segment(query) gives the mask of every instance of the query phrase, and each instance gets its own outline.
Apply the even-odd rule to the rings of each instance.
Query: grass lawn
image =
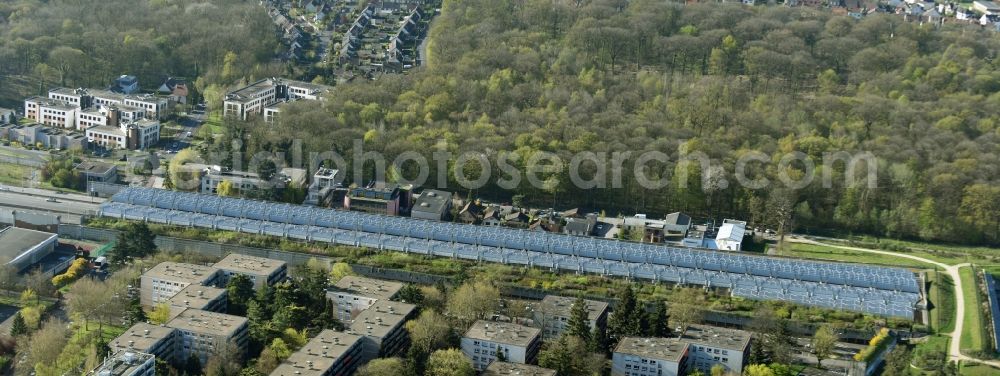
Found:
[[[938,333],[949,333],[954,330],[955,301],[954,292],[954,283],[949,275],[942,272],[932,271],[928,273],[928,295],[931,306],[930,313],[930,324],[934,331]]]
[[[861,242],[859,246],[891,249],[906,248],[907,253],[948,264],[955,264],[969,262],[980,264],[1000,264],[1000,249],[987,247],[929,243],[923,242],[867,237],[853,237],[848,241]]]
[[[891,256],[843,249],[818,245],[797,243],[788,242],[785,250],[781,252],[781,256],[848,262],[856,262],[872,264],[878,264],[890,266],[898,266],[922,269],[931,268],[934,266],[914,260]]]
[[[30,177],[32,168],[14,164],[0,163],[0,184],[19,186],[22,186]]]
[[[220,134],[224,133],[224,128],[222,124],[220,119],[208,119],[203,123],[202,127],[208,127],[211,131],[212,134]]]
[[[974,272],[972,268],[968,267],[964,267],[959,270],[963,286],[967,287],[963,291],[966,306],[963,330],[960,341],[962,351],[982,351],[986,349],[986,339],[980,301]]]
[[[987,365],[978,364],[972,363],[962,362],[960,366],[960,375],[967,376],[979,376],[996,375],[1000,374],[1000,369],[994,368]]]
[[[128,329],[124,327],[105,324],[102,326],[98,321],[92,320],[86,325],[88,330],[84,330],[84,324],[82,321],[78,322],[74,322],[75,331],[73,335],[75,337],[79,337],[97,334],[98,330],[101,330],[101,333],[104,340],[109,342],[116,338]]]

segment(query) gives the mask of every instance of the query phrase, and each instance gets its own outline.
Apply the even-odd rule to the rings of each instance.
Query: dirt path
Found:
[[[983,360],[967,356],[961,353],[960,340],[964,325],[965,305],[963,292],[965,288],[976,288],[972,286],[968,287],[963,286],[959,271],[963,267],[971,267],[969,263],[950,265],[921,257],[903,253],[829,244],[802,237],[794,236],[786,238],[792,242],[803,243],[854,251],[885,255],[909,259],[942,268],[947,272],[954,282],[956,301],[956,314],[954,331],[947,334],[951,339],[948,353],[950,359],[986,364],[1000,368],[1000,361]]]

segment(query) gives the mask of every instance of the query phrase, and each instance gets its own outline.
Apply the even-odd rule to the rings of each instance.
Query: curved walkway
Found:
[[[962,267],[968,267],[972,264],[966,263],[951,265],[921,257],[903,253],[829,244],[798,236],[791,236],[786,239],[792,242],[809,244],[854,251],[885,255],[913,260],[942,268],[947,272],[954,282],[956,302],[956,313],[954,332],[946,334],[951,338],[948,354],[950,359],[958,361],[965,361],[985,364],[1000,368],[1000,361],[984,360],[970,357],[961,353],[961,348],[959,339],[963,330],[965,313],[964,288],[959,272]]]

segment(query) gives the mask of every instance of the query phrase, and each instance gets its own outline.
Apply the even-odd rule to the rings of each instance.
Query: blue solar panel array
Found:
[[[648,279],[731,288],[734,295],[756,299],[784,300],[809,305],[858,311],[882,315],[912,318],[914,308],[920,299],[919,283],[913,272],[906,269],[768,257],[726,252],[590,238],[498,227],[476,226],[326,209],[312,207],[143,188],[127,188],[112,197],[112,202],[102,205],[100,215],[178,225],[228,230],[467,259],[545,267]]]

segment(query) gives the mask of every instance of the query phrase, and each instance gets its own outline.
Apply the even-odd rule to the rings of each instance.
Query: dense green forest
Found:
[[[679,5],[650,0],[526,1],[446,0],[441,15],[432,27],[427,68],[412,74],[340,85],[322,107],[308,102],[290,105],[277,126],[249,126],[244,151],[285,150],[293,139],[303,140],[306,150],[332,150],[348,154],[354,140],[364,139],[365,149],[384,152],[389,158],[409,150],[428,155],[441,146],[453,152],[482,151],[491,160],[507,150],[526,158],[537,152],[551,152],[565,156],[580,151],[662,151],[677,162],[679,152],[704,152],[724,168],[710,171],[733,184],[694,183],[684,190],[673,184],[650,191],[625,178],[623,189],[579,189],[568,183],[565,168],[547,177],[542,188],[524,182],[512,191],[493,186],[467,193],[450,178],[451,190],[503,200],[520,193],[538,205],[581,206],[626,214],[637,212],[655,214],[679,210],[702,216],[744,218],[767,227],[793,223],[800,232],[827,229],[931,240],[998,243],[1000,212],[998,117],[1000,78],[996,59],[1000,41],[996,33],[966,25],[923,25],[882,13],[857,20],[806,8],[748,7],[732,4]],[[730,176],[735,159],[749,151],[763,151],[777,160],[785,152],[800,151],[815,159],[818,170],[825,151],[872,152],[878,159],[878,187],[844,184],[842,163],[833,165],[833,186],[825,189],[818,178],[804,189],[745,189]],[[669,163],[647,165],[649,175],[675,178],[679,168],[698,170],[698,165]],[[775,179],[777,162],[755,172]],[[408,178],[416,174],[405,165],[400,173]],[[476,178],[475,168],[465,165],[462,170]],[[505,177],[495,170],[493,180]]]
[[[53,86],[82,87],[106,87],[120,74],[136,74],[143,89],[154,90],[169,76],[190,78],[199,92],[219,91],[244,77],[283,73],[283,67],[270,63],[278,46],[273,24],[256,0],[214,0],[210,2],[194,0],[106,0],[94,1],[72,0],[13,0],[0,3],[0,106],[16,106],[24,96],[42,94]]]
[[[579,207],[625,214],[640,212],[655,215],[680,210],[699,216],[744,218],[763,226],[794,225],[800,232],[827,229],[918,239],[1000,244],[1000,175],[998,113],[1000,78],[996,59],[1000,44],[997,34],[971,25],[946,24],[939,28],[880,13],[860,19],[830,15],[828,11],[774,6],[747,7],[736,4],[679,4],[650,0],[516,1],[448,0],[431,28],[427,64],[407,74],[340,84],[324,104],[302,102],[289,105],[276,126],[227,121],[228,132],[207,151],[227,150],[239,136],[244,157],[259,151],[286,151],[297,138],[309,152],[331,150],[350,156],[355,140],[364,140],[364,149],[383,152],[390,160],[406,150],[429,155],[441,147],[453,153],[479,151],[492,161],[511,151],[523,162],[543,151],[558,154],[567,162],[574,153],[628,151],[636,155],[653,149],[667,154],[671,162],[646,164],[646,175],[678,180],[682,171],[701,175],[698,164],[678,164],[681,154],[704,153],[712,158],[714,167],[684,189],[673,183],[659,189],[644,189],[626,172],[622,188],[581,189],[570,183],[566,167],[546,175],[540,188],[523,179],[513,191],[491,185],[472,191],[464,190],[449,173],[449,190],[504,201],[521,194],[534,206]],[[120,73],[136,74],[147,89],[167,75],[187,77],[215,105],[225,89],[261,77],[292,74],[292,68],[271,61],[278,46],[273,27],[257,1],[132,0],[19,0],[0,3],[0,105],[17,106],[17,99],[52,86],[103,86]],[[803,189],[741,187],[732,176],[736,159],[753,151],[766,152],[774,163],[754,164],[751,172],[776,182],[778,173],[798,174],[802,164],[780,169],[777,161],[788,152],[799,151],[814,159],[821,172],[824,152],[871,152],[878,159],[878,188],[845,184],[843,164],[834,164],[832,187],[824,187],[820,178]],[[406,178],[415,175],[411,164],[397,172]],[[457,167],[475,177],[473,164]],[[624,171],[631,172],[635,158],[624,161]],[[431,182],[435,182],[437,163],[431,163]],[[491,174],[493,180],[506,178],[498,169]],[[584,177],[595,167],[584,163]]]

